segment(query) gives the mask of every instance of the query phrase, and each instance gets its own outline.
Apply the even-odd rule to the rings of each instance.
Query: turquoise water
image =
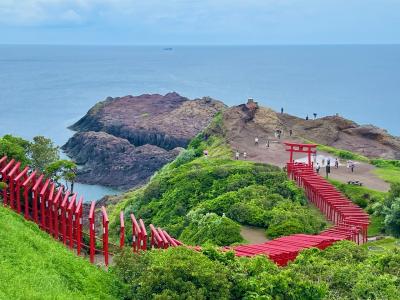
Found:
[[[286,112],[302,116],[316,112],[320,116],[338,113],[363,124],[370,123],[383,127],[395,135],[400,135],[398,119],[400,108],[400,45],[388,46],[271,46],[249,47],[174,47],[172,51],[166,51],[161,47],[61,46],[0,46],[0,135],[11,133],[27,138],[37,135],[46,135],[62,146],[73,133],[66,128],[84,115],[91,106],[109,96],[135,95],[145,93],[164,93],[175,91],[190,98],[208,96],[219,99],[230,105],[240,104],[250,97],[277,110],[284,106]],[[79,191],[91,197],[96,197],[113,191],[96,187],[79,186]]]

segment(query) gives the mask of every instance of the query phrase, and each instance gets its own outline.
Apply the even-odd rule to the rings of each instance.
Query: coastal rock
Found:
[[[97,184],[125,189],[134,187],[146,182],[153,173],[172,160],[178,155],[181,148],[187,146],[190,140],[205,128],[216,114],[226,108],[222,102],[206,97],[200,99],[190,100],[175,93],[169,93],[163,96],[158,94],[147,94],[139,96],[110,97],[92,107],[87,114],[70,128],[78,132],[61,148],[81,166],[78,173],[77,181],[82,183]]]
[[[168,151],[162,148],[148,144],[137,147],[131,144],[125,139],[119,138],[103,132],[96,132],[90,131],[76,133],[67,143],[64,147],[67,154],[75,159],[78,164],[83,165],[79,170],[77,176],[77,181],[82,183],[93,184],[97,184],[125,189],[143,184],[153,173],[172,160],[178,155],[181,149],[178,148]]]
[[[208,125],[211,120],[216,113],[226,108],[222,102],[206,97],[200,99],[190,100],[175,93],[169,93],[163,96],[158,94],[145,94],[137,97],[129,96],[118,98],[108,98],[104,101],[97,104],[81,119],[70,128],[76,131],[102,131],[126,139],[132,144],[136,146],[147,144],[155,145],[165,149],[170,150],[176,147],[185,147],[192,138]]]

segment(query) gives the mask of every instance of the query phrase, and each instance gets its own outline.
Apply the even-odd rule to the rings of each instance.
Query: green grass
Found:
[[[385,217],[381,216],[370,215],[370,222],[371,222],[368,228],[368,236],[370,237],[377,236],[383,233],[384,227],[384,218]]]
[[[303,140],[307,143],[316,144],[317,146],[317,150],[319,151],[326,152],[332,154],[337,157],[343,159],[353,160],[363,162],[369,163],[370,159],[364,156],[357,153],[342,149],[340,149],[330,146],[319,144],[309,140]]]
[[[372,164],[377,167],[374,171],[375,174],[379,177],[385,181],[389,183],[400,183],[400,160],[393,160],[377,159],[373,159],[375,160],[371,160],[371,164]]]
[[[377,167],[374,171],[375,174],[380,178],[389,183],[400,183],[400,168],[392,167]]]
[[[400,239],[398,239],[391,237],[387,237],[376,241],[369,242],[363,245],[363,247],[379,247],[384,249],[382,250],[388,250],[399,249],[400,251]]]
[[[119,298],[117,294],[121,287],[113,275],[91,264],[86,260],[77,256],[72,252],[68,250],[61,244],[53,240],[50,236],[43,232],[33,223],[25,221],[21,216],[5,208],[0,207],[0,299],[115,299]]]

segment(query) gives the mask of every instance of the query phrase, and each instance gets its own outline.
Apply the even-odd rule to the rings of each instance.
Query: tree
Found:
[[[177,247],[163,250],[146,251],[139,254],[132,253],[131,249],[126,249],[114,257],[115,266],[114,271],[124,283],[128,285],[130,289],[130,293],[124,298],[135,299],[229,299],[231,285],[228,279],[228,271],[225,266],[218,262],[211,260],[203,254],[184,247]]]
[[[47,167],[51,164],[59,160],[59,147],[54,145],[54,143],[49,139],[42,136],[37,136],[33,138],[33,143],[31,143],[29,149],[29,153],[31,158],[32,166],[39,171],[44,172]]]
[[[30,164],[31,162],[27,154],[29,150],[30,145],[29,141],[27,141],[21,138],[10,135],[4,135],[0,140],[0,157],[5,156],[11,159],[14,159],[21,162],[24,166]]]
[[[76,176],[77,165],[72,161],[66,160],[58,160],[48,165],[45,170],[45,174],[49,177],[51,177],[54,181],[60,185],[61,185],[60,181],[64,179],[67,189],[68,189],[72,192],[73,192],[74,184]]]
[[[386,214],[384,223],[387,230],[392,234],[397,237],[400,237],[400,198],[395,198],[392,202],[390,207],[386,208],[385,211]]]

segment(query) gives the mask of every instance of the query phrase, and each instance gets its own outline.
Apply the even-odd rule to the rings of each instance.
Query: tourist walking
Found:
[[[237,160],[238,160],[240,155],[239,151],[236,151],[235,158]]]
[[[317,161],[316,166],[316,171],[319,175],[320,169],[320,165]]]
[[[292,132],[293,133],[291,128],[289,131],[289,135],[292,136]]]
[[[339,167],[339,162],[337,157],[335,160],[335,168],[338,169]]]
[[[247,157],[247,153],[245,151],[243,154],[244,159],[248,158]]]
[[[330,164],[327,164],[326,167],[326,178],[328,178],[330,173]]]
[[[314,121],[317,117],[317,113],[313,113],[314,119]]]
[[[284,110],[283,106],[281,109],[281,114],[283,114]]]
[[[355,165],[354,161],[353,163],[352,161],[350,167],[351,168],[351,172],[354,173]]]
[[[269,148],[270,144],[269,140],[267,140],[266,145],[267,148]]]
[[[305,119],[307,122],[309,120],[309,116],[307,115]]]
[[[258,146],[259,142],[259,141],[258,137],[255,137],[255,146]]]

